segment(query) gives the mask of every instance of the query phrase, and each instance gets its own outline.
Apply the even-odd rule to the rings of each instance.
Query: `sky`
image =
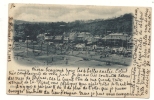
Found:
[[[32,4],[18,5],[20,4],[16,5],[16,8],[13,13],[14,13],[14,19],[19,20],[29,21],[34,22],[55,22],[60,21],[69,22],[77,20],[88,20],[101,19],[105,19],[109,18],[118,17],[126,13],[131,13],[135,10],[130,9],[127,7],[112,7],[94,6],[72,5],[48,5]]]

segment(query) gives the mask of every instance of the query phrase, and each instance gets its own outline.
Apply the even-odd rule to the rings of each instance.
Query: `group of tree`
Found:
[[[88,20],[87,21],[83,20],[78,20],[71,22],[30,22],[18,20],[14,20],[14,38],[18,39],[21,38],[24,40],[25,40],[28,35],[30,39],[36,40],[37,35],[40,34],[45,33],[49,33],[49,35],[54,35],[52,36],[61,35],[65,32],[69,33],[70,32],[74,31],[75,32],[88,32],[94,35],[100,35],[104,36],[107,35],[107,31],[111,31],[116,33],[117,32],[123,32],[128,34],[131,35],[132,31],[133,18],[132,14],[126,14],[119,16],[119,17],[107,19],[106,20],[102,19]]]

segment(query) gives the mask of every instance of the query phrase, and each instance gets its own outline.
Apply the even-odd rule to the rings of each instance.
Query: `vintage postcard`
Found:
[[[101,6],[91,5],[64,5],[42,4],[15,4],[13,3],[8,6],[9,11],[8,22],[8,47],[7,86],[6,90],[7,94],[38,95],[47,95],[70,96],[114,97],[149,98],[150,82],[150,54],[151,32],[152,9],[148,7]]]

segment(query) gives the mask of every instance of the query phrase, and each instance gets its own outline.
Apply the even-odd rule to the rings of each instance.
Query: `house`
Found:
[[[94,37],[92,36],[87,38],[86,39],[88,45],[89,43],[89,45],[93,43],[94,41]]]
[[[91,33],[87,32],[85,32],[84,36],[85,34],[85,40],[87,40],[92,37],[93,37]]]
[[[91,33],[87,32],[81,32],[79,33],[78,33],[77,37],[77,41],[92,41],[93,36],[92,35]]]
[[[80,43],[80,44],[75,45],[75,48],[78,49],[84,49],[85,48],[85,44]]]
[[[102,35],[95,35],[93,40],[93,44],[100,45],[102,45],[101,36]]]
[[[77,36],[77,32],[71,32],[69,35],[69,40],[71,41],[75,41]]]
[[[55,35],[54,42],[61,43],[63,42],[63,36],[61,35],[57,35],[56,37]]]
[[[25,43],[32,43],[32,40],[25,40]]]
[[[44,34],[41,34],[37,35],[37,38],[42,37],[44,37]]]
[[[44,36],[44,40],[47,41],[53,40],[53,37],[55,36]]]
[[[127,42],[127,49],[132,49],[133,47],[133,36],[129,36]]]
[[[19,42],[24,42],[23,39],[19,39]]]
[[[102,38],[104,40],[126,40],[128,38],[128,34],[120,33],[114,33],[110,34]]]
[[[85,32],[86,37],[84,38],[88,38],[92,36],[92,34],[88,32]]]
[[[78,33],[77,37],[77,41],[84,41],[85,39],[85,33],[83,32],[79,32],[81,33]]]
[[[100,40],[101,38],[101,36],[99,35],[95,35],[94,37],[94,41],[92,42],[96,42]]]
[[[92,34],[88,32],[86,32],[85,40],[87,41],[87,44],[92,44],[94,42],[94,38]]]
[[[69,33],[64,32],[63,35],[63,43],[68,43],[69,41]]]
[[[121,47],[126,46],[127,41],[129,38],[128,34],[120,33],[113,33],[111,34],[110,34],[102,38],[103,41],[106,42],[107,45],[114,46],[123,46]]]
[[[49,33],[44,33],[44,40],[47,41],[52,41],[54,37],[54,36]]]
[[[68,43],[69,41],[69,37],[64,36],[63,43]]]

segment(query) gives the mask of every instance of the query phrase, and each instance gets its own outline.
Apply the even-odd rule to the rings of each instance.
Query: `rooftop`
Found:
[[[112,39],[119,40],[117,39],[122,40],[129,40],[130,38],[131,37],[127,35],[129,34],[117,33],[114,33],[110,34],[102,38],[102,39],[106,40],[107,39]]]
[[[121,35],[128,36],[128,34],[120,33],[110,33],[112,34],[108,34],[113,36],[117,35]]]

